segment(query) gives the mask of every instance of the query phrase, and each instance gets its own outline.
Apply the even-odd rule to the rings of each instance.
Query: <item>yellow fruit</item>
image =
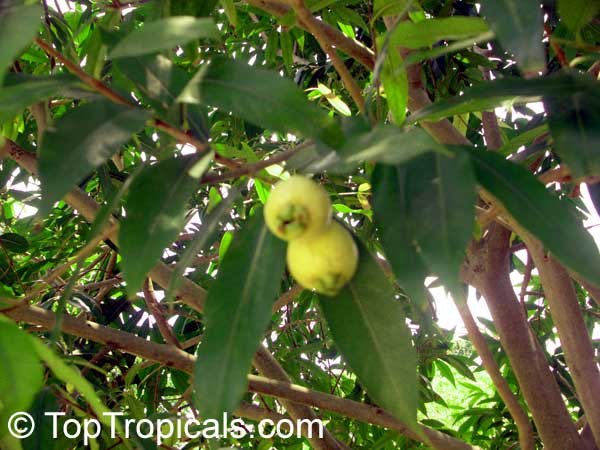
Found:
[[[307,177],[296,175],[284,181],[277,183],[270,193],[264,209],[265,222],[271,231],[280,238],[287,241],[298,238],[316,234],[328,226],[331,220],[331,205],[328,194],[323,187]]]
[[[337,222],[332,221],[331,225],[317,235],[291,241],[288,245],[287,252],[287,262],[288,268],[293,277],[305,288],[313,290],[326,295],[335,296],[340,290],[353,276],[356,270],[358,262],[358,250],[355,242],[349,231]]]

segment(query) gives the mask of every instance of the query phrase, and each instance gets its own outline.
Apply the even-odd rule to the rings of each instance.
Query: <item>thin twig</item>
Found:
[[[165,342],[181,349],[181,344],[175,335],[165,316],[163,311],[156,297],[152,282],[150,278],[146,278],[143,287],[144,298],[149,312],[155,320],[158,328]]]
[[[305,5],[304,0],[293,0],[293,5],[299,19],[303,21],[310,33],[316,38],[323,50],[330,58],[334,66],[357,106],[360,112],[364,114],[365,108],[365,101],[360,89],[342,60],[333,47],[328,38],[319,26],[319,22]]]

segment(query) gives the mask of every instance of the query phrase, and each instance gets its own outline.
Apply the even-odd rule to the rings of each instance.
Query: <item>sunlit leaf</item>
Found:
[[[592,237],[585,229],[572,207],[552,194],[530,173],[523,167],[505,160],[501,155],[486,151],[468,151],[474,163],[476,177],[479,183],[500,201],[510,214],[529,232],[540,240],[555,257],[572,270],[593,283],[600,279],[600,253]]]
[[[128,35],[114,47],[110,53],[110,57],[115,58],[119,58],[143,55],[163,50],[170,49],[178,45],[183,45],[199,38],[204,38],[218,40],[221,35],[215,25],[213,20],[209,18],[197,18],[189,16],[177,16],[162,19],[148,23]]]
[[[255,68],[241,62],[222,58],[215,58],[195,75],[179,97],[179,101],[186,103],[197,103],[214,106],[233,113],[250,122],[263,127],[279,131],[297,133],[306,137],[319,138],[333,145],[337,144],[341,138],[341,131],[335,122],[323,111],[307,100],[301,90],[291,81],[280,76],[276,73]]]
[[[411,340],[411,333],[406,325],[402,305],[396,298],[392,286],[365,246],[360,244],[360,260],[356,275],[335,298],[320,298],[320,304],[336,345],[370,396],[381,406],[389,411],[409,427],[416,427],[416,418],[418,395],[416,380],[416,353]]]

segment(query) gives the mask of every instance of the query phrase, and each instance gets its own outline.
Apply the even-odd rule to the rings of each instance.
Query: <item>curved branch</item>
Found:
[[[533,333],[514,291],[509,275],[509,259],[510,255],[509,242],[511,232],[499,224],[493,223],[483,241],[470,245],[466,265],[463,269],[463,278],[478,289],[486,300],[502,343],[532,415],[539,434],[547,450],[584,449],[585,447],[566,408],[559,388],[551,372],[544,354],[536,337]]]
[[[541,242],[522,230],[518,233],[522,236],[538,269],[546,299],[549,305],[552,318],[557,328],[559,338],[565,354],[566,361],[571,373],[576,390],[597,445],[600,447],[600,372],[596,363],[595,352],[585,324],[583,316],[571,278],[568,272],[553,258],[546,253]]]
[[[424,441],[423,437],[408,428],[388,413],[378,407],[340,398],[336,396],[315,391],[284,381],[270,379],[254,375],[248,375],[249,391],[289,400],[298,403],[321,408],[369,423],[395,430],[417,441]],[[192,355],[172,345],[155,343],[122,331],[79,318],[65,316],[62,320],[62,331],[69,334],[107,345],[111,345],[115,349],[192,374],[196,358]],[[16,321],[37,325],[45,330],[54,328],[56,317],[54,313],[39,307],[20,305],[0,311],[0,312]],[[439,450],[479,450],[477,448],[423,425],[420,430],[430,445]],[[268,359],[273,358],[267,351]]]
[[[455,299],[456,306],[467,330],[470,339],[481,359],[484,367],[488,373],[499,395],[506,405],[517,426],[519,437],[519,441],[521,450],[535,450],[534,434],[527,414],[520,404],[517,398],[512,392],[508,383],[502,375],[499,367],[495,359],[486,342],[485,338],[479,329],[465,299]]]
[[[367,48],[356,41],[349,38],[340,31],[320,21],[316,21],[320,31],[332,45],[346,53],[370,70],[373,70],[375,61],[373,53]],[[245,2],[266,12],[278,18],[282,18],[290,12],[291,8],[285,4],[271,0],[244,0]],[[308,30],[307,24],[300,18],[298,18],[298,25],[303,29]]]
[[[206,291],[189,279],[183,276],[177,292],[176,298],[196,311],[203,311],[206,298]],[[92,223],[101,208],[95,201],[79,188],[75,188],[66,196],[65,200],[70,206],[79,211],[88,222]],[[37,174],[37,163],[35,155],[27,152],[12,141],[6,140],[5,144],[0,153],[5,153],[31,174]],[[168,287],[173,274],[173,270],[160,261],[150,272],[149,276],[162,287]],[[288,412],[292,418],[297,419],[308,417],[314,417],[314,413],[308,408],[299,406],[295,407],[292,405]],[[105,229],[107,235],[114,243],[118,245],[118,221],[111,217]],[[263,354],[263,358],[270,361],[271,367],[279,367],[282,373],[285,373],[273,356],[269,354]],[[318,450],[325,449],[317,438],[307,437]],[[332,442],[336,439],[325,429],[323,442]],[[270,372],[267,376],[278,378],[276,373]],[[283,381],[288,380],[286,376]],[[328,447],[333,449],[337,447]]]

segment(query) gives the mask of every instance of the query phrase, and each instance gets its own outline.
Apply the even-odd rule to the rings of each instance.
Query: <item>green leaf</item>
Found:
[[[189,81],[191,76],[183,70],[177,66],[169,59],[161,55],[148,55],[146,56],[119,59],[115,63],[116,67],[130,79],[134,82],[146,100],[155,108],[159,110],[166,111],[171,105],[175,103],[177,97]]]
[[[411,3],[416,3],[409,0],[375,0],[373,6],[373,20],[379,17],[384,16],[395,16],[402,13],[409,7]]]
[[[536,127],[525,131],[520,134],[504,144],[497,152],[503,155],[507,156],[515,152],[522,146],[526,145],[530,143],[540,136],[549,131],[549,127],[547,123],[545,123]]]
[[[208,295],[204,316],[206,325],[204,336],[198,351],[198,357],[195,369],[195,398],[197,407],[204,418],[221,418],[223,412],[232,412],[237,408],[247,389],[247,376],[254,355],[271,317],[271,308],[277,296],[285,266],[285,243],[270,233],[263,221],[262,211],[258,211],[235,237],[219,268],[219,274]]]
[[[103,163],[119,150],[123,144],[130,140],[131,136],[143,127],[145,122],[150,116],[148,112],[138,109],[117,105],[105,100],[100,100],[67,111],[45,135],[42,147],[39,153],[39,173],[42,186],[42,211],[47,212],[57,200],[61,199],[72,187],[78,183],[94,169]]]
[[[455,288],[459,281],[459,272],[465,256],[465,250],[474,229],[476,193],[475,179],[469,158],[459,153],[450,158],[435,152],[423,156],[410,163],[407,194],[410,198],[410,218],[415,224],[413,238],[418,251],[426,263],[442,280],[450,288]]]
[[[17,253],[23,253],[28,250],[29,246],[27,239],[20,235],[15,233],[7,233],[0,235],[0,247],[2,247],[6,250]]]
[[[103,413],[109,413],[110,411],[104,404],[96,392],[93,385],[89,381],[83,377],[79,371],[65,363],[52,349],[47,346],[39,339],[33,339],[33,354],[37,354],[44,362],[56,377],[64,382],[73,386],[87,402],[97,418],[102,424],[110,429],[111,425],[111,418]],[[124,431],[119,421],[116,421],[116,428],[114,431],[120,436],[124,436]],[[131,444],[125,440],[124,445],[131,450]]]
[[[554,149],[568,166],[571,170],[573,176],[577,177],[600,175],[600,129],[598,125],[600,121],[600,88],[591,90],[577,91],[558,97],[547,98],[545,104],[549,117],[550,130],[554,141]]]
[[[231,210],[234,201],[238,198],[239,192],[232,189],[229,192],[227,197],[220,202],[208,217],[203,218],[201,228],[196,232],[196,236],[186,249],[177,263],[172,275],[165,297],[166,300],[172,299],[187,268],[191,266],[196,257],[209,243],[214,242],[215,236],[219,230],[221,223]]]
[[[481,0],[482,13],[488,21],[493,31],[504,48],[514,54],[517,63],[524,72],[538,72],[544,70],[546,64],[543,37],[543,18],[539,0]]]
[[[121,225],[119,235],[119,244],[122,257],[122,266],[124,278],[127,283],[127,292],[132,297],[139,290],[148,272],[159,260],[165,248],[175,240],[185,223],[185,213],[189,198],[197,187],[201,174],[194,170],[197,165],[205,164],[201,159],[198,163],[194,158],[183,157],[165,160],[143,169],[132,182],[126,202],[126,215]]]
[[[73,83],[63,78],[41,78],[29,78],[19,83],[0,87],[0,123],[8,121],[27,107],[39,101],[47,99],[71,84]]]
[[[487,31],[476,36],[465,39],[459,41],[455,41],[447,45],[435,47],[431,49],[423,50],[418,50],[408,53],[403,65],[408,66],[416,64],[426,60],[432,60],[451,53],[457,52],[460,50],[471,48],[476,44],[482,44],[494,39],[494,33],[491,31]],[[483,58],[489,66],[490,61],[484,58]]]
[[[378,164],[372,174],[373,198],[372,203],[374,214],[374,221],[377,227],[387,261],[389,262],[396,277],[402,287],[415,303],[422,307],[426,304],[424,293],[424,280],[429,274],[427,266],[421,258],[412,240],[414,232],[414,221],[408,220],[411,216],[410,198],[406,184],[408,176],[407,170],[409,166],[405,165],[390,166]]]
[[[561,19],[571,31],[578,32],[585,26],[594,19],[594,18],[600,11],[600,2],[596,0],[558,0],[558,13]]]
[[[406,67],[399,52],[394,48],[388,48],[383,65],[380,77],[385,93],[389,108],[396,125],[402,125],[406,116],[408,96],[408,81]]]
[[[3,3],[0,9],[0,50],[0,84],[2,84],[3,76],[6,69],[14,60],[34,38],[40,25],[43,12],[41,4],[37,3],[28,5],[19,5],[8,3]]]
[[[483,19],[474,17],[449,17],[445,18],[428,19],[415,23],[409,21],[401,22],[392,33],[390,42],[395,45],[410,48],[415,48],[431,46],[437,42],[443,40],[458,40],[476,36],[489,31],[488,25]]]
[[[469,158],[462,154],[447,157],[437,153],[431,153],[419,157],[404,165],[391,169],[377,169],[373,176],[375,222],[381,229],[383,247],[395,274],[410,294],[422,294],[424,268],[438,275],[449,288],[454,288],[458,285],[460,267],[464,259],[464,252],[474,226],[475,181]]]
[[[129,34],[114,47],[110,53],[110,58],[121,58],[148,54],[186,44],[200,38],[219,40],[220,34],[212,19],[208,18],[197,18],[189,16],[175,16],[148,23]]]
[[[432,137],[421,128],[413,128],[407,131],[392,125],[378,125],[373,130],[366,132],[359,130],[355,133],[350,132],[346,143],[337,152],[332,152],[326,157],[320,158],[309,166],[311,171],[321,171],[330,169],[337,173],[342,173],[355,168],[357,164],[367,161],[379,162],[387,164],[397,164],[407,162],[420,155],[433,151],[449,153],[444,147],[435,142]]]
[[[246,120],[259,126],[279,131],[295,133],[310,138],[318,138],[334,146],[342,139],[341,129],[325,112],[306,99],[305,95],[291,80],[283,78],[275,72],[255,68],[244,63],[219,57],[214,59],[194,76],[177,100],[184,103],[196,103],[215,106],[220,109],[231,112]]]
[[[51,450],[57,448],[57,440],[53,438],[53,418],[44,414],[48,412],[60,411],[56,397],[54,396],[50,387],[45,387],[39,391],[29,411],[33,418],[36,425],[35,429],[32,435],[22,441],[23,450]]]
[[[238,26],[238,19],[234,1],[232,0],[220,0],[220,2],[230,23],[234,28]]]
[[[208,16],[215,8],[219,2],[219,0],[204,0],[200,2],[192,2],[188,0],[170,0],[169,4],[171,15],[174,16],[190,15],[200,17]]]
[[[0,436],[5,434],[8,419],[12,413],[27,410],[33,401],[38,390],[42,387],[43,379],[43,369],[32,342],[32,338],[15,324],[2,316],[0,320],[0,359],[2,363],[0,367]]]
[[[585,229],[571,206],[548,192],[543,184],[523,167],[507,161],[500,155],[486,151],[467,150],[472,159],[478,183],[496,197],[519,224],[542,242],[547,249],[566,266],[594,284],[600,279],[600,253],[592,237]]]
[[[320,304],[336,345],[357,376],[359,381],[366,389],[370,397],[410,428],[417,429],[416,417],[418,397],[416,369],[416,353],[411,341],[411,334],[406,324],[402,304],[396,299],[394,290],[380,267],[363,244],[359,243],[360,258],[357,273],[344,289],[334,298],[320,297]]]
[[[559,97],[572,94],[579,91],[587,91],[594,88],[593,82],[583,77],[561,76],[530,79],[510,78],[502,79],[481,83],[469,89],[461,96],[438,101],[410,116],[408,122],[413,123],[420,121],[436,121],[451,116],[480,111],[490,110],[505,103],[521,103],[536,102],[549,97]]]

